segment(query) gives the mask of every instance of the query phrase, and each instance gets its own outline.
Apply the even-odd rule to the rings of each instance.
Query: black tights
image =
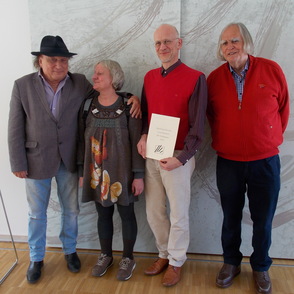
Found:
[[[134,210],[134,203],[130,203],[129,206],[116,205],[122,222],[123,249],[123,257],[127,257],[133,260],[133,250],[137,235],[137,225],[136,218]],[[97,225],[101,248],[101,253],[105,254],[111,257],[112,255],[113,224],[114,205],[107,207],[103,207],[99,202],[95,202],[97,213],[98,211],[98,218]]]

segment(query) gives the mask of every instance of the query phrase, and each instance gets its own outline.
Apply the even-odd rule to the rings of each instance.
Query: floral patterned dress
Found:
[[[107,106],[102,106],[96,98],[92,103],[85,122],[80,119],[80,125],[84,123],[85,130],[83,144],[78,148],[82,149],[83,159],[83,179],[82,202],[95,201],[99,202],[102,206],[107,207],[116,203],[126,206],[139,199],[132,194],[131,186],[134,177],[139,178],[143,177],[144,173],[144,159],[137,153],[137,144],[141,135],[141,119],[136,119],[131,117],[122,97],[118,97],[117,101],[113,105]],[[81,149],[78,153],[81,154]]]

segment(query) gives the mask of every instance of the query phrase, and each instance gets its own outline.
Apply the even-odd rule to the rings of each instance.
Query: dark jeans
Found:
[[[129,206],[116,205],[122,222],[123,249],[123,256],[126,257],[132,258],[133,250],[137,235],[137,225],[136,218],[134,210],[134,203],[130,203]],[[108,207],[104,207],[99,203],[95,202],[97,213],[98,211],[98,218],[97,225],[101,248],[101,252],[108,255],[108,256],[112,256],[112,249],[113,227],[113,221],[114,205]]]
[[[224,261],[226,263],[238,266],[241,262],[243,256],[240,251],[241,239],[241,229],[242,213],[245,201],[245,197],[246,191],[249,202],[249,208],[253,225],[253,235],[252,240],[253,252],[250,258],[250,262],[251,266],[254,271],[267,271],[270,266],[272,261],[268,254],[271,243],[271,237],[272,223],[277,204],[280,187],[280,160],[278,155],[261,160],[246,162],[233,161],[218,157],[217,162],[217,186],[220,193],[222,210],[224,215],[222,230],[222,242]]]

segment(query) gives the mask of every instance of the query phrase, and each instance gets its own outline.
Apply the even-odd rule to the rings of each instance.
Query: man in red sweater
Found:
[[[250,260],[257,293],[271,293],[271,282],[268,271],[272,261],[268,254],[271,243],[272,222],[276,209],[280,187],[280,171],[279,146],[283,140],[283,134],[287,125],[289,114],[289,98],[288,89],[285,77],[279,65],[271,60],[251,56],[253,49],[253,44],[251,36],[246,27],[241,23],[232,23],[225,27],[220,36],[218,46],[218,57],[227,62],[212,72],[207,79],[208,85],[208,103],[207,114],[211,128],[212,140],[212,146],[217,152],[217,186],[220,194],[223,213],[222,240],[224,263],[216,279],[216,285],[223,288],[229,287],[233,283],[233,279],[241,272],[240,267],[243,255],[240,251],[241,239],[241,222],[246,192],[249,202],[249,206],[253,227],[253,236],[252,241],[253,251]]]
[[[146,155],[146,144],[149,124],[152,112],[153,113],[181,118],[173,157],[165,158],[160,161],[148,158],[146,162],[145,185],[146,211],[148,221],[156,240],[156,245],[159,252],[159,257],[150,267],[145,270],[145,275],[156,275],[167,269],[163,277],[162,284],[166,286],[172,286],[178,283],[180,279],[181,266],[184,264],[189,243],[189,216],[190,194],[190,181],[195,165],[194,155],[199,148],[204,136],[204,128],[207,99],[207,88],[204,74],[185,65],[178,59],[179,51],[182,46],[182,41],[175,26],[163,24],[154,32],[155,50],[162,63],[162,67],[150,71],[145,75],[142,97],[143,130],[141,139],[138,144],[138,151],[145,159]],[[166,204],[168,198],[171,215],[167,214]]]

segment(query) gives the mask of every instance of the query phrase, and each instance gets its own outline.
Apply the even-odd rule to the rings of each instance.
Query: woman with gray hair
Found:
[[[137,225],[134,210],[134,202],[138,200],[138,196],[143,192],[144,186],[143,178],[144,174],[144,161],[137,151],[137,144],[140,138],[141,130],[141,119],[132,118],[129,114],[129,110],[122,97],[118,95],[116,91],[120,90],[124,83],[124,74],[119,64],[112,60],[104,60],[97,63],[93,76],[93,88],[99,92],[98,98],[93,99],[86,117],[82,106],[80,117],[80,129],[79,164],[83,166],[83,185],[82,202],[94,201],[98,215],[97,227],[101,248],[101,253],[96,264],[92,270],[92,275],[99,277],[104,275],[113,262],[112,249],[114,204],[117,204],[117,208],[122,221],[123,249],[123,255],[117,275],[118,280],[129,280],[136,265],[133,255],[133,250],[137,234]]]

